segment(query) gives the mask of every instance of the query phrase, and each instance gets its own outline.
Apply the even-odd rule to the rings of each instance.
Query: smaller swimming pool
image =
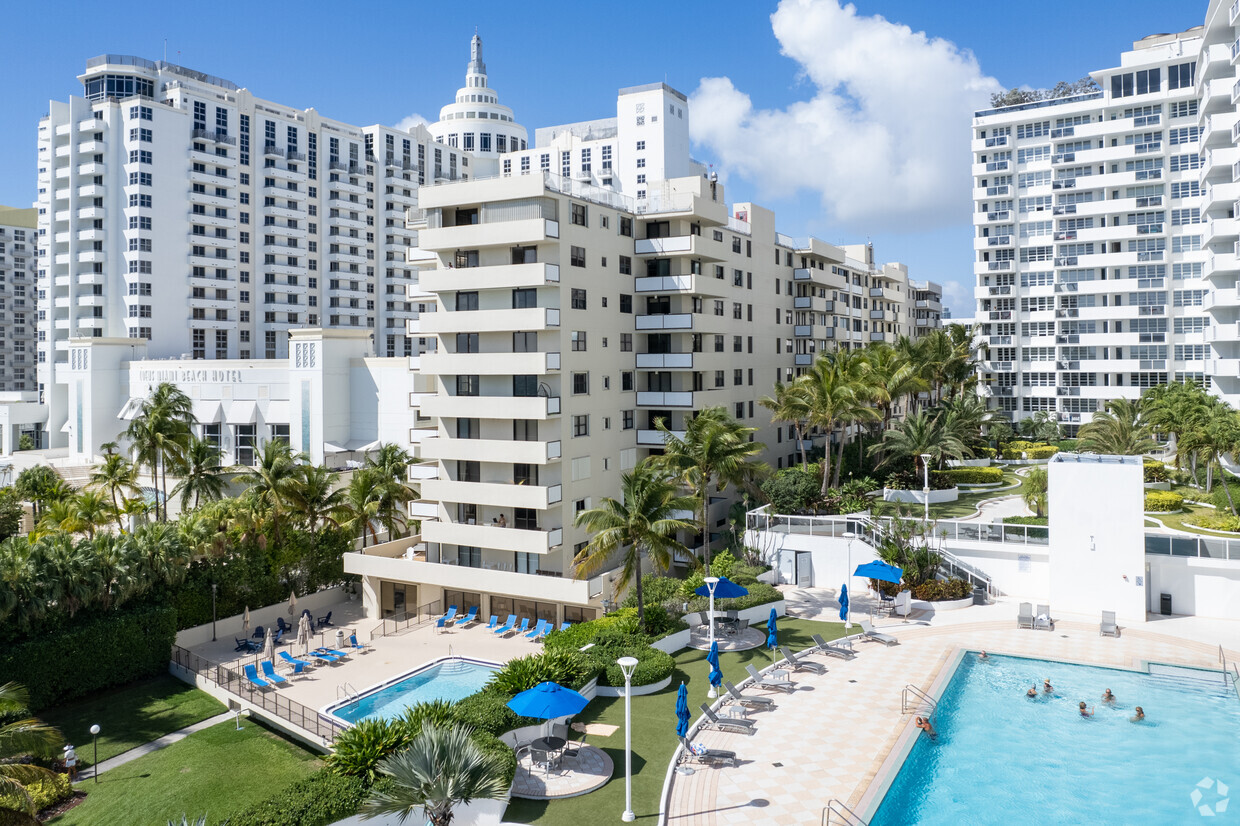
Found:
[[[324,712],[348,723],[354,723],[366,719],[392,719],[401,715],[408,707],[433,700],[457,701],[478,692],[502,666],[495,663],[458,657],[440,660],[366,690],[357,697],[327,706]]]

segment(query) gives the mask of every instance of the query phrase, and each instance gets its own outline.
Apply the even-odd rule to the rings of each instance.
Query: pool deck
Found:
[[[1099,637],[1097,618],[1060,616],[1053,632],[1018,630],[1014,624],[1019,600],[1005,601],[946,613],[924,620],[879,619],[876,629],[899,638],[901,645],[888,647],[876,642],[855,642],[856,658],[850,661],[814,656],[829,667],[827,675],[796,674],[797,690],[786,695],[774,694],[776,710],[750,714],[756,725],[752,735],[712,730],[699,733],[693,741],[738,753],[737,767],[700,767],[690,776],[674,774],[667,809],[667,823],[675,826],[755,823],[819,824],[829,800],[840,800],[864,818],[877,788],[867,795],[872,782],[899,766],[900,747],[915,731],[901,708],[901,691],[910,684],[929,692],[945,666],[961,648],[1130,669],[1147,660],[1218,669],[1218,644],[1225,641],[1229,660],[1240,654],[1234,649],[1240,630],[1234,624],[1179,618],[1125,627],[1120,638]],[[814,613],[810,604],[818,602],[827,620],[831,601],[821,592],[789,593],[789,608],[802,616]]]

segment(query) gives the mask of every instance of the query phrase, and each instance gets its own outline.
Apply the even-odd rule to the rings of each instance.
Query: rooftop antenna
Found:
[[[163,60],[166,64],[167,61],[167,38],[164,38]]]

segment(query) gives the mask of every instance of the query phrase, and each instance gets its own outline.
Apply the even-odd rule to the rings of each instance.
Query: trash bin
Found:
[[[973,601],[974,605],[987,605],[987,594],[985,588],[981,586],[975,586],[973,594]]]
[[[1172,615],[1172,596],[1167,593],[1160,593],[1160,611],[1161,615],[1168,616]]]
[[[344,647],[344,632],[341,628],[336,631],[336,644],[337,650],[342,650]]]

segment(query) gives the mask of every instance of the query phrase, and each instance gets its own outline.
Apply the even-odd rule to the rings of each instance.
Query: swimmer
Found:
[[[1043,692],[1047,694],[1053,694],[1053,687],[1050,682],[1049,679],[1045,679],[1043,685]]]
[[[1092,708],[1093,707],[1087,708],[1085,701],[1080,701],[1078,706],[1081,717],[1091,717],[1095,714]]]
[[[1116,701],[1116,697],[1114,696],[1109,688],[1106,688],[1101,698],[1103,702],[1109,705],[1114,705]]]
[[[985,660],[990,659],[986,651],[982,650],[979,654],[979,660]]]
[[[1036,698],[1038,695],[1037,687],[1035,683],[1031,688],[1027,691],[1026,696],[1032,698]]]
[[[1145,720],[1145,715],[1143,710],[1141,706],[1136,706],[1134,716],[1130,718],[1130,722],[1140,722]]]
[[[930,737],[933,740],[937,739],[937,732],[931,723],[928,718],[916,717],[915,722],[916,727],[927,733]]]

